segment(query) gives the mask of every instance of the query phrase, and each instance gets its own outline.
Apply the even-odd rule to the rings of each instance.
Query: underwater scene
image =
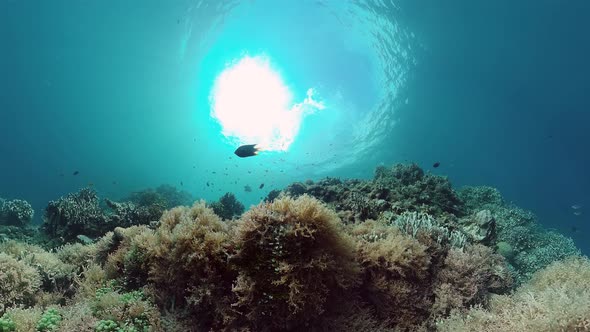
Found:
[[[302,331],[535,331],[590,331],[590,1],[584,0],[449,0],[0,0],[0,332],[59,331],[115,332]]]

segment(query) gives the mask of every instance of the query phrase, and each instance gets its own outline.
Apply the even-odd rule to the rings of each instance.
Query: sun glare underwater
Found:
[[[218,120],[223,129],[223,134],[240,145],[256,143],[266,151],[286,151],[297,136],[301,123],[305,116],[325,108],[324,104],[313,99],[313,89],[308,89],[306,98],[301,102],[293,104],[293,94],[285,84],[278,72],[271,67],[270,60],[264,56],[246,56],[231,64],[217,77],[211,96],[211,116]]]
[[[24,332],[387,331],[493,332],[590,331],[590,242],[589,111],[590,61],[590,2],[586,0],[551,1],[323,0],[239,0],[12,1],[0,1],[0,29],[4,40],[0,59],[0,332]]]

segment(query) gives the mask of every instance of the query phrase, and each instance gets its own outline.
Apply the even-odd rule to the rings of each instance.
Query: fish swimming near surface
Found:
[[[435,162],[433,165],[434,168],[438,168],[440,166],[440,162]]]
[[[248,185],[244,186],[245,193],[246,192],[252,192],[252,188]]]
[[[582,215],[582,212],[581,211],[576,211],[572,213],[576,216],[578,216]]]
[[[577,210],[581,208],[583,206],[575,204],[571,206],[572,209]]]
[[[250,144],[248,145],[243,145],[237,148],[234,153],[239,157],[242,158],[249,157],[257,155],[260,150],[260,148],[255,144]]]
[[[75,176],[79,174],[79,171],[74,171],[73,174]]]
[[[264,183],[261,183],[259,187],[259,189],[262,189],[264,187]]]

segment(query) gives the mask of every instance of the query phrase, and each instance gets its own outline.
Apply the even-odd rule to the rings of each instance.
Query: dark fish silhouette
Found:
[[[252,190],[250,186],[248,185],[244,186],[245,193],[246,192],[252,192]]]
[[[258,154],[259,150],[256,146],[256,144],[251,144],[247,145],[243,145],[237,148],[234,153],[239,157],[243,158],[248,157],[254,156]]]
[[[438,168],[440,166],[440,162],[435,162],[433,165],[434,168]]]
[[[264,183],[261,183],[259,187],[259,189],[262,189],[264,187]]]
[[[206,186],[209,187],[210,185],[209,181],[208,183],[207,181]]]
[[[73,174],[75,176],[79,174],[79,171],[74,171]]]
[[[180,185],[183,186],[183,181],[180,181]]]

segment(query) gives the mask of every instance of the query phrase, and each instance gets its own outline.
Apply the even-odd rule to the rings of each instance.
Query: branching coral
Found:
[[[28,226],[31,222],[34,215],[34,211],[30,203],[26,201],[17,199],[8,201],[0,198],[0,225],[5,225],[23,227]]]
[[[302,328],[316,321],[326,310],[335,297],[356,284],[358,275],[358,270],[353,257],[353,243],[341,229],[340,221],[335,214],[316,199],[304,195],[296,199],[288,198],[280,198],[271,203],[264,203],[248,211],[239,222],[237,228],[237,253],[233,260],[239,274],[233,289],[239,300],[233,305],[240,315],[238,320],[258,331]]]
[[[43,229],[46,233],[54,238],[60,238],[66,242],[75,240],[77,235],[82,234],[89,236],[97,236],[103,234],[108,225],[106,216],[103,213],[99,206],[99,200],[95,191],[85,187],[78,192],[62,197],[58,200],[49,202],[45,212]]]

